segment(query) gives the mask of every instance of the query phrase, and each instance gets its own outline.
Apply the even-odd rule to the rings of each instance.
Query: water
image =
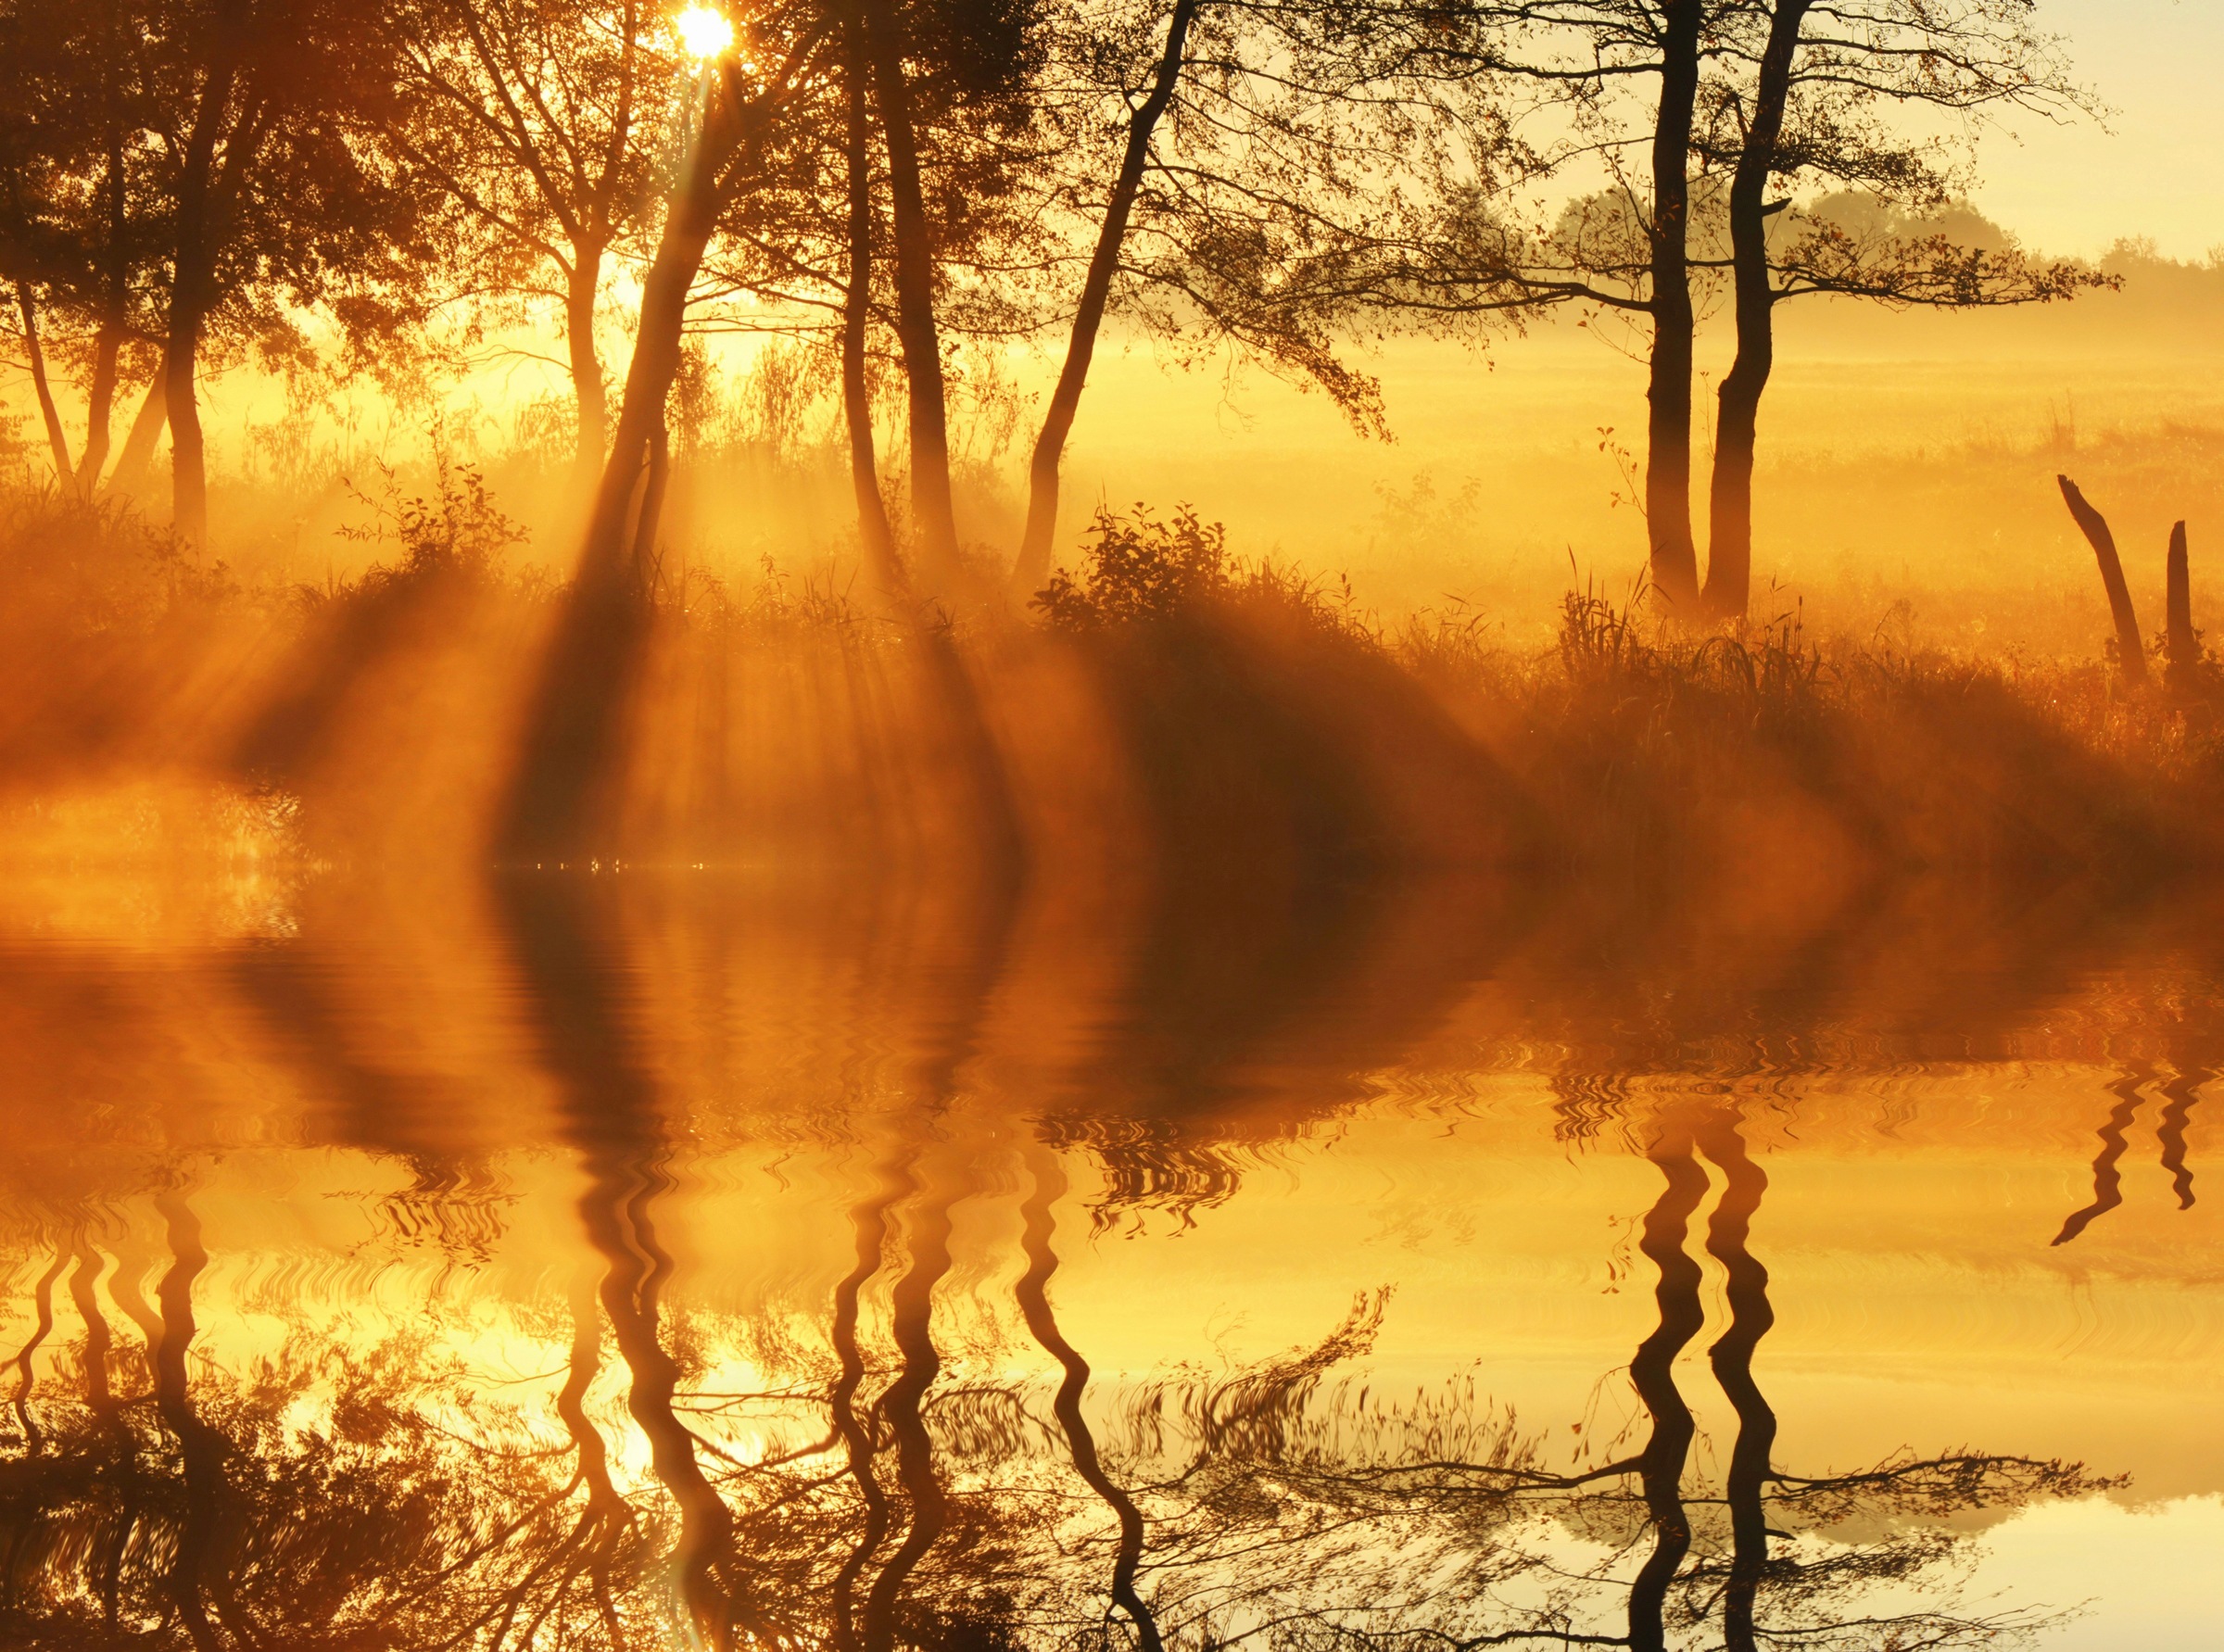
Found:
[[[2224,1230],[2208,1187],[2202,1087],[2224,1054],[2224,978],[2193,903],[1978,902],[1930,891],[1828,931],[1586,918],[1564,900],[1472,883],[1352,884],[1268,911],[1017,908],[983,891],[676,871],[417,884],[333,870],[288,882],[55,879],[0,902],[0,1050],[6,1051],[5,1635],[35,1646],[1435,1646],[1456,1644],[1913,1647],[2024,1636],[2050,1649],[2224,1645],[2224,1610],[2205,1583],[2224,1532]]]

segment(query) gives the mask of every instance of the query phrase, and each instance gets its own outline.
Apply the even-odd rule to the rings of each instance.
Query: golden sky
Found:
[[[1978,202],[1989,214],[2042,250],[2062,255],[2096,255],[2120,237],[2151,236],[2167,256],[2194,259],[2224,246],[2224,98],[2218,91],[2218,64],[2224,63],[2224,0],[2040,0],[2040,25],[2067,38],[2077,76],[2110,107],[2104,128],[2086,120],[2056,128],[2027,117],[1984,145]]]

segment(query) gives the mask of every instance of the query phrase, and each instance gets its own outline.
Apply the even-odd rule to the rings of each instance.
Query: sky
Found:
[[[2066,37],[2077,77],[2111,107],[2105,129],[2087,120],[2058,128],[2028,119],[1983,145],[1978,205],[2035,248],[2060,256],[2097,255],[2120,237],[2151,236],[2166,256],[2196,259],[2224,246],[2224,92],[2218,73],[2224,63],[2224,0],[2040,0],[2040,26]]]

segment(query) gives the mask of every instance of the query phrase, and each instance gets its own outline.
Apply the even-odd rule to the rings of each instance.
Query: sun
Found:
[[[708,6],[693,6],[679,13],[675,19],[675,26],[686,53],[694,58],[706,61],[721,57],[732,47],[736,36],[732,22],[721,12]]]

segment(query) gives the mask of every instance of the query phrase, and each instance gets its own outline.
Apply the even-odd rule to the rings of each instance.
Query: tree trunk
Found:
[[[81,493],[89,498],[97,486],[110,449],[113,410],[120,351],[129,322],[129,255],[126,239],[126,177],[122,123],[113,106],[112,78],[107,87],[109,98],[107,187],[108,257],[107,271],[107,301],[95,350],[95,361],[88,405],[86,445],[79,463],[78,483]],[[116,49],[117,6],[107,6],[111,61]]]
[[[581,243],[574,246],[566,289],[566,341],[575,400],[576,471],[583,483],[590,486],[603,466],[608,435],[607,401],[595,335],[595,322],[603,249],[598,245]]]
[[[207,483],[205,440],[196,398],[195,368],[200,325],[179,294],[174,294],[169,347],[165,356],[166,395],[171,434],[172,526],[180,540],[196,545],[205,543],[207,532]]]
[[[1701,609],[1708,619],[1744,619],[1750,605],[1751,571],[1751,491],[1759,406],[1773,368],[1773,312],[1775,297],[1768,259],[1766,189],[1774,172],[1788,98],[1791,69],[1803,21],[1814,0],[1778,0],[1756,81],[1753,109],[1733,180],[1729,206],[1736,290],[1737,355],[1720,387],[1717,435],[1711,485],[1710,557]]]
[[[207,535],[207,490],[205,446],[196,395],[196,365],[201,329],[212,296],[213,268],[209,210],[216,146],[236,73],[228,47],[220,43],[189,137],[179,185],[177,226],[165,365],[167,403],[172,440],[172,527],[181,539],[198,546]]]
[[[1014,575],[1015,590],[1024,598],[1046,577],[1053,556],[1063,454],[1083,390],[1133,205],[1147,163],[1151,139],[1172,97],[1182,63],[1187,34],[1199,0],[1176,0],[1152,89],[1131,114],[1125,149],[1077,307],[1068,353],[1031,458],[1029,512]]]
[[[958,544],[952,493],[945,388],[933,302],[933,258],[897,23],[888,0],[866,0],[866,29],[878,105],[890,155],[899,330],[908,389],[912,504],[919,565],[930,590],[947,591],[958,574]]]
[[[89,394],[85,446],[79,461],[75,478],[81,494],[90,497],[106,464],[111,444],[113,410],[124,323],[120,309],[112,308],[105,318],[96,341],[94,374]]]
[[[1650,352],[1646,498],[1651,580],[1655,602],[1665,612],[1690,619],[1698,612],[1698,577],[1690,512],[1690,442],[1695,324],[1687,257],[1689,202],[1687,164],[1698,83],[1701,0],[1668,0],[1662,45],[1662,87],[1652,149],[1653,221],[1650,226],[1650,306],[1654,334]]]
[[[666,404],[681,360],[685,310],[714,226],[716,209],[714,167],[705,157],[690,171],[675,198],[644,286],[637,334],[615,432],[590,517],[579,571],[581,585],[622,584],[638,574],[640,559],[638,499],[654,448],[664,432]]]
[[[2190,694],[2198,687],[2199,640],[2192,624],[2188,549],[2185,523],[2180,521],[2173,527],[2167,550],[2166,607],[2167,685],[2174,694]]]
[[[715,106],[682,158],[681,173],[644,286],[634,346],[611,448],[588,517],[575,583],[552,638],[499,833],[498,850],[511,859],[545,863],[588,851],[608,824],[604,810],[630,688],[645,644],[648,617],[645,581],[661,486],[652,473],[664,440],[666,404],[680,362],[685,310],[719,210],[718,170],[740,139],[733,112],[722,127]]]
[[[168,368],[166,356],[157,366],[107,484],[108,492],[127,496],[136,493],[144,483],[157,444],[167,422]]]
[[[2095,553],[2110,606],[2117,647],[2119,670],[2127,687],[2144,687],[2149,680],[2144,659],[2142,639],[2111,531],[2106,523],[2066,475],[2058,475],[2057,482],[2069,510]]]
[[[29,365],[36,397],[42,415],[58,485],[65,488],[70,486],[76,473],[70,457],[66,434],[51,391],[39,335],[36,307],[30,284],[19,280],[15,285],[18,306],[25,338]]]
[[[853,18],[847,27],[846,156],[848,195],[848,265],[843,313],[841,372],[843,402],[851,470],[862,548],[876,580],[889,602],[901,606],[909,599],[909,585],[897,552],[884,498],[880,490],[866,366],[866,334],[871,303],[872,236],[867,106],[868,66],[862,18]]]

